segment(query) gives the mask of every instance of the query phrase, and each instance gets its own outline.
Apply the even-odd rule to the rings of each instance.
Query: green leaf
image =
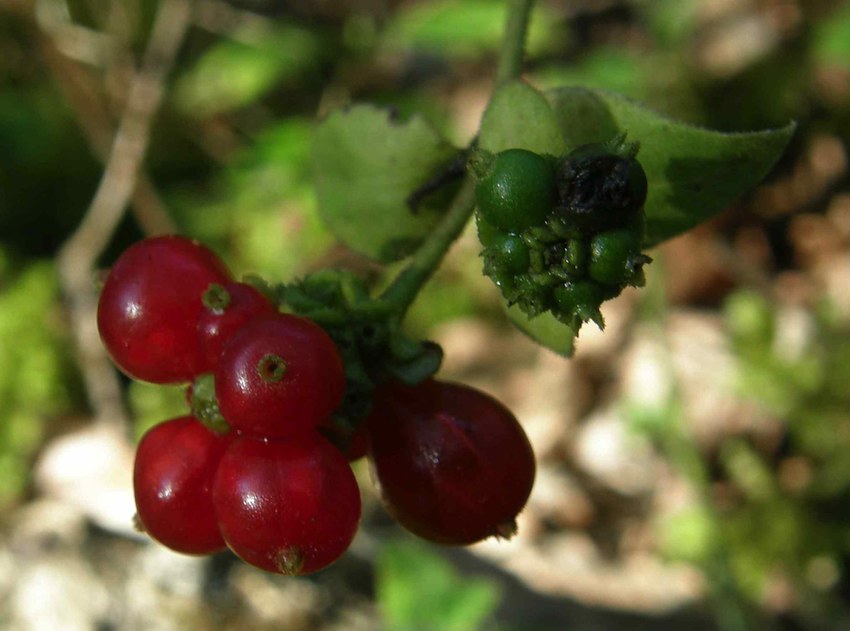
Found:
[[[498,49],[502,41],[506,10],[506,4],[500,0],[433,0],[426,3],[411,3],[403,6],[393,17],[384,34],[384,46],[395,52],[410,48],[428,51],[433,54],[450,57],[476,57]],[[536,55],[563,43],[564,34],[556,31],[557,17],[549,8],[544,5],[535,9],[530,25],[528,37],[528,50],[531,55]]]
[[[386,631],[474,631],[481,628],[498,603],[498,587],[489,580],[460,576],[446,560],[417,543],[396,541],[384,545],[377,563],[377,602]]]
[[[293,26],[280,26],[271,31],[259,33],[246,33],[238,40],[222,40],[205,52],[190,69],[177,79],[174,95],[176,105],[184,112],[194,116],[207,116],[248,105],[264,95],[276,85],[293,79],[307,70],[317,68],[317,61],[321,51],[320,42],[315,34],[309,30]]]
[[[396,121],[387,111],[371,106],[361,105],[331,114],[318,128],[314,141],[312,162],[320,215],[328,228],[349,247],[382,262],[397,260],[410,254],[437,223],[455,186],[449,186],[425,199],[414,213],[407,203],[408,197],[452,159],[456,152],[422,117],[415,116],[404,122]]]
[[[517,328],[532,339],[560,355],[568,357],[574,353],[574,345],[575,333],[572,328],[561,322],[548,312],[530,318],[516,306],[507,307],[507,314]]]
[[[543,154],[559,155],[563,153],[564,145],[556,116],[543,94],[523,82],[513,82],[500,87],[494,94],[483,116],[479,136],[479,146],[494,153],[513,148],[519,148]]]
[[[547,97],[555,111],[567,150],[586,143],[605,141],[622,132],[628,133],[628,140],[641,143],[638,158],[646,171],[649,187],[646,209],[647,230],[644,245],[650,247],[689,230],[723,210],[736,198],[754,187],[766,175],[782,154],[795,129],[794,123],[780,129],[740,133],[720,133],[673,121],[618,95],[580,88],[563,88],[548,93]]]

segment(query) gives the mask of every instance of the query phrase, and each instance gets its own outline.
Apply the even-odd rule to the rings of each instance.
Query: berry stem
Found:
[[[467,177],[442,220],[416,252],[407,267],[402,270],[379,299],[401,318],[417,296],[422,286],[426,283],[438,266],[451,245],[459,236],[470,217],[475,206],[474,193],[474,183],[473,178]]]
[[[499,85],[514,79],[520,76],[528,27],[534,0],[509,0],[508,5],[508,12],[503,42],[500,52],[497,69],[496,84]]]
[[[439,265],[453,241],[457,239],[472,214],[475,206],[474,191],[474,179],[467,176],[441,222],[417,251],[409,265],[399,274],[381,296],[380,303],[386,306],[401,319],[421,289]],[[496,86],[520,77],[527,32],[534,0],[509,0],[504,37],[499,57],[496,76]]]

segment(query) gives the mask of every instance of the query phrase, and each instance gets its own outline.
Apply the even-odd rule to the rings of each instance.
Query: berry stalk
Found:
[[[508,12],[504,36],[498,63],[496,79],[497,86],[520,76],[529,22],[534,0],[509,0],[507,8]]]
[[[414,255],[410,263],[395,279],[380,297],[381,301],[389,306],[397,315],[398,319],[402,319],[405,312],[415,299],[421,288],[428,280],[437,268],[451,245],[458,237],[471,216],[475,206],[474,189],[474,181],[467,177],[442,220]]]
[[[428,280],[439,265],[452,243],[458,238],[473,212],[475,205],[473,178],[467,177],[458,192],[442,221],[414,255],[413,260],[396,278],[382,295],[380,301],[394,311],[400,321],[422,287]],[[511,0],[508,4],[508,11],[504,36],[497,67],[496,86],[520,76],[529,22],[534,0]]]

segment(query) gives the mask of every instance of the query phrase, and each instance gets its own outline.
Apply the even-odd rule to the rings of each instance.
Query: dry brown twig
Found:
[[[94,268],[97,258],[109,242],[137,188],[142,163],[148,147],[152,121],[162,101],[166,80],[185,35],[192,12],[192,0],[161,0],[141,66],[130,84],[124,108],[100,182],[90,205],[77,229],[63,245],[57,257],[60,275],[68,306],[87,393],[97,422],[126,425],[127,420],[117,375],[100,343],[96,325],[97,296],[93,284]]]

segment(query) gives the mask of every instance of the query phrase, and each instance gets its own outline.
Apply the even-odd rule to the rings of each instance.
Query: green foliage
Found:
[[[411,3],[402,8],[390,24],[385,34],[385,46],[391,50],[410,49],[424,51],[452,58],[477,57],[497,49],[502,39],[506,10],[505,3],[499,0],[439,0],[423,3]],[[555,17],[544,5],[535,12],[530,28],[528,49],[533,54],[539,54],[553,47],[559,34],[555,27]]]
[[[74,125],[72,114],[51,85],[42,85],[6,90],[0,83],[0,244],[19,254],[47,258],[71,231],[82,216],[91,189],[97,182],[98,168]]]
[[[129,386],[128,393],[128,402],[134,422],[134,436],[137,441],[149,428],[168,420],[189,414],[186,395],[186,388],[181,386],[169,387],[137,381],[132,381]]]
[[[824,21],[817,25],[814,36],[814,55],[819,61],[850,67],[850,5],[845,4],[832,12]]]
[[[178,78],[173,94],[175,105],[186,115],[197,117],[214,115],[251,104],[278,85],[293,80],[303,73],[316,69],[322,47],[317,32],[293,25],[277,24],[273,30],[243,33],[239,40],[223,39],[202,54],[200,58]]]
[[[35,262],[17,271],[4,251],[0,250],[0,411],[0,506],[12,500],[22,492],[29,479],[30,458],[40,443],[48,423],[64,412],[75,399],[75,388],[79,385],[71,363],[58,306],[58,290],[54,267],[49,261]]]
[[[384,625],[384,631],[474,631],[481,629],[498,604],[499,594],[497,586],[485,578],[472,578],[459,575],[446,560],[421,545],[406,540],[384,543],[377,562],[377,601]]]
[[[410,254],[438,221],[452,187],[427,199],[414,211],[408,204],[409,197],[454,156],[455,150],[439,136],[427,122],[416,116],[404,122],[396,121],[385,111],[362,105],[331,114],[319,127],[316,133],[312,159],[320,213],[328,228],[348,246],[368,256],[384,262],[397,260]]]
[[[573,64],[568,66],[561,64],[546,65],[533,73],[534,84],[545,90],[567,85],[579,85],[589,88],[614,91],[629,97],[646,99],[652,83],[653,66],[647,58],[616,47],[600,47],[589,52]]]
[[[308,265],[326,251],[333,239],[318,217],[308,168],[312,130],[311,124],[305,119],[291,117],[269,125],[220,172],[211,186],[211,192],[178,193],[173,196],[176,213],[186,231],[214,247],[222,253],[237,273],[259,273],[272,279],[287,278],[304,273]]]
[[[650,412],[644,408],[637,426],[652,434],[667,459],[676,465],[696,487],[698,501],[692,506],[661,518],[655,526],[661,551],[670,558],[690,562],[702,568],[724,606],[738,598],[757,605],[779,576],[807,601],[810,614],[842,610],[831,590],[838,576],[841,559],[850,553],[850,540],[846,537],[850,488],[848,413],[850,409],[850,347],[847,324],[832,319],[828,307],[799,317],[812,317],[805,327],[809,334],[791,348],[783,333],[788,315],[757,294],[740,290],[725,302],[725,322],[737,366],[733,380],[737,395],[756,404],[759,409],[772,415],[785,435],[780,453],[771,452],[745,435],[723,436],[718,448],[716,477],[733,493],[722,505],[716,502],[709,483],[708,462],[681,423],[681,406],[664,403],[657,413],[666,420],[659,423],[645,422]]]

